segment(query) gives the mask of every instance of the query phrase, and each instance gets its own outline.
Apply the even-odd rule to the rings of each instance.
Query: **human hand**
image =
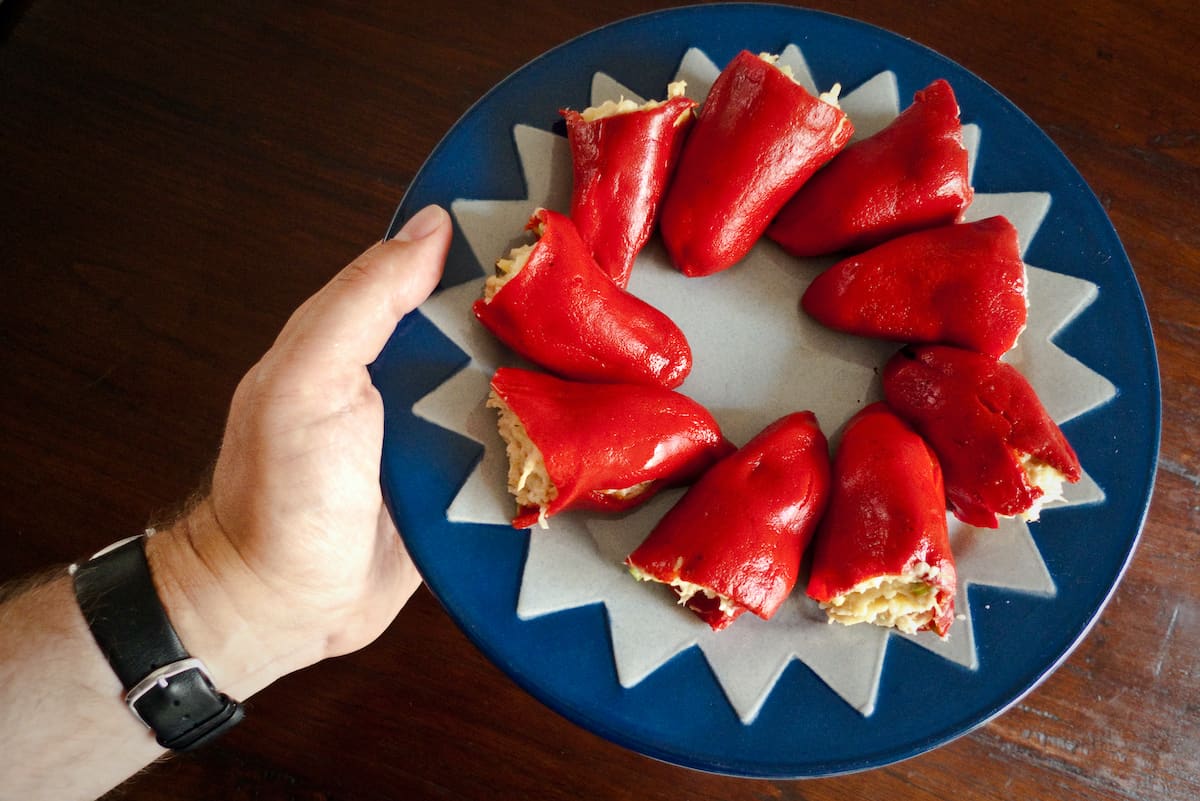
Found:
[[[149,539],[148,554],[160,594],[186,648],[208,664],[219,687],[234,697],[245,697],[289,671],[365,646],[382,633],[421,582],[382,501],[380,479],[384,405],[365,368],[377,357],[399,320],[427,297],[438,281],[452,234],[447,213],[431,206],[413,216],[395,238],[371,247],[294,313],[268,352],[248,372],[236,390],[209,493],[168,531]]]

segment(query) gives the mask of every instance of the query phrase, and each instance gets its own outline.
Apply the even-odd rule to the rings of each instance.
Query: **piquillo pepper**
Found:
[[[510,462],[509,488],[519,502],[514,527],[526,528],[568,508],[587,508],[616,512],[646,501],[664,487],[686,484],[735,448],[723,436],[716,421],[702,405],[678,393],[655,386],[628,384],[593,384],[568,381],[520,368],[499,368],[492,379],[488,405],[499,410],[499,431],[506,442]]]
[[[705,276],[732,266],[750,251],[774,216],[807,179],[845,146],[854,131],[851,123],[832,95],[813,96],[773,63],[772,57],[761,57],[742,50],[715,80],[684,147],[661,213],[660,230],[673,263],[687,276]]]
[[[1063,482],[1077,482],[1083,472],[1074,450],[1044,408],[1031,385],[1015,368],[988,355],[953,347],[939,345],[904,348],[889,360],[882,375],[886,402],[924,437],[937,455],[944,474],[947,500],[956,517],[973,526],[997,528],[997,515],[1036,520],[1043,504],[1061,496]]]
[[[905,233],[958,221],[974,196],[968,177],[968,153],[964,146],[958,105],[950,84],[940,79],[915,94],[914,102],[887,127],[870,137],[847,147],[798,191],[768,228],[767,235],[794,256],[808,257],[843,251],[859,251]]]
[[[1019,253],[1017,231],[1005,217],[997,216],[973,223],[954,223],[904,235],[834,264],[811,283],[801,299],[804,310],[822,324],[839,331],[911,343],[942,343],[963,346],[998,358],[1015,344],[1027,320],[1026,270]]]
[[[716,630],[724,629],[746,610],[768,620],[790,594],[796,582],[804,550],[825,507],[829,490],[830,470],[827,443],[812,412],[797,412],[772,423],[742,448],[709,468],[625,561],[636,579],[667,583],[680,601]]]
[[[943,478],[936,456],[922,438],[882,402],[869,405],[854,416],[844,430],[834,460],[830,502],[812,542],[812,567],[806,593],[824,608],[831,622],[849,625],[866,622],[910,633],[929,629],[944,637],[953,623],[956,571],[948,536]]]
[[[513,249],[509,258],[497,261],[498,275],[487,279],[484,294],[472,307],[477,318],[500,340],[524,357],[561,376],[578,380],[658,384],[669,389],[681,385],[691,368],[692,354],[685,335],[664,313],[617,286],[596,263],[568,216],[539,208],[526,227],[541,234],[536,243]]]
[[[561,110],[566,122],[573,163],[573,185],[570,216],[596,260],[621,288],[627,287],[636,256],[653,233],[664,192],[693,119],[696,102],[683,96],[684,82],[669,85],[667,101],[652,101],[639,106],[628,100],[608,102],[583,111]]]

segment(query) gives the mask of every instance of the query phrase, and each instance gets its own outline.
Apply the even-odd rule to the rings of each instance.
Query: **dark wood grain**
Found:
[[[607,0],[599,2],[318,3],[259,0],[237,3],[7,1],[0,8],[0,249],[5,267],[0,303],[0,581],[77,557],[168,513],[201,481],[215,452],[228,400],[238,379],[270,342],[290,310],[383,231],[410,179],[447,128],[489,87],[538,53],[599,25],[672,3]],[[425,590],[420,592],[378,644],[285,679],[251,700],[249,721],[209,749],[157,765],[112,795],[124,799],[755,799],[1077,799],[1179,801],[1200,797],[1200,152],[1200,24],[1191,1],[842,2],[810,4],[880,25],[932,47],[983,77],[1030,115],[1067,154],[1096,192],[1127,248],[1152,318],[1163,384],[1163,438],[1157,486],[1140,547],[1109,606],[1088,638],[1046,682],[1000,718],[932,753],[872,772],[807,782],[746,781],[692,772],[637,756],[577,728],[528,697],[475,650]]]

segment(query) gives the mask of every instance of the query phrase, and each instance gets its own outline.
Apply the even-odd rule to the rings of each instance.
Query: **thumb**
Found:
[[[444,209],[432,204],[411,217],[392,239],[376,244],[344,268],[326,285],[300,307],[284,327],[276,344],[290,352],[292,357],[330,366],[364,366],[375,360],[401,318],[424,301],[436,286],[441,276],[452,233],[449,216]]]

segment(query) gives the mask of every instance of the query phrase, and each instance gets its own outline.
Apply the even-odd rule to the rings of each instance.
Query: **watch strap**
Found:
[[[173,750],[188,750],[207,743],[243,719],[243,707],[217,690],[204,664],[188,654],[169,619],[155,589],[145,551],[145,537],[139,536],[115,544],[73,568],[75,594],[84,616],[99,647],[126,691],[125,701],[135,716],[155,733],[158,744]]]

